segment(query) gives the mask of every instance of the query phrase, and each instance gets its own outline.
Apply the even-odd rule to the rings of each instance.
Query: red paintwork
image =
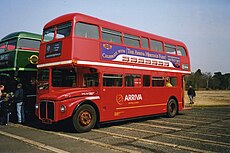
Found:
[[[102,42],[100,34],[99,40],[85,38],[74,36],[73,29],[69,37],[54,40],[50,42],[41,42],[38,65],[40,65],[63,61],[72,60],[72,63],[52,66],[45,66],[41,68],[61,67],[66,66],[71,67],[75,66],[78,67],[82,67],[82,66],[95,68],[99,74],[99,81],[103,81],[102,74],[104,73],[125,74],[123,73],[134,74],[141,74],[155,76],[172,76],[177,77],[177,86],[169,88],[165,87],[158,87],[154,88],[150,87],[130,87],[132,88],[124,87],[103,87],[101,82],[98,87],[92,88],[72,88],[70,89],[49,87],[49,90],[44,90],[38,91],[38,96],[37,104],[42,100],[54,101],[55,109],[55,119],[51,122],[56,122],[72,116],[74,110],[80,103],[84,102],[88,98],[98,96],[101,98],[89,100],[98,107],[100,118],[100,122],[127,118],[161,113],[165,113],[168,100],[172,96],[176,97],[179,103],[179,110],[183,109],[182,91],[183,93],[182,84],[182,77],[186,74],[184,73],[166,72],[132,69],[97,66],[82,64],[80,65],[76,63],[80,60],[94,62],[115,63],[119,62],[111,61],[102,61],[101,54],[100,43]],[[47,23],[44,28],[45,29],[64,22],[72,21],[74,27],[77,22],[83,22],[98,25],[100,30],[103,27],[147,38],[150,38],[162,41],[164,43],[181,46],[185,48],[187,53],[187,57],[180,56],[180,67],[184,64],[188,64],[188,70],[183,70],[189,72],[190,72],[190,63],[188,51],[184,43],[167,38],[155,35],[130,28],[116,24],[78,13],[73,13],[71,14],[63,15]],[[45,58],[46,50],[46,45],[52,43],[62,41],[62,48],[61,55],[53,58]],[[80,70],[77,75],[78,81],[77,83],[79,87],[83,84],[82,77],[84,70]],[[126,96],[137,96],[141,94],[142,100],[138,99],[127,101],[124,100]],[[59,111],[61,105],[65,104],[67,110],[64,114]],[[146,65],[141,66],[148,68],[153,67],[165,69],[163,66]],[[141,64],[127,63],[119,63],[132,66]],[[119,102],[119,95],[123,95],[123,102]],[[174,70],[176,68],[166,68]],[[36,113],[39,117],[38,109]],[[125,46],[123,43],[119,46]],[[149,52],[155,52],[148,49]],[[51,86],[51,80],[48,81]],[[181,68],[176,70],[182,70]]]

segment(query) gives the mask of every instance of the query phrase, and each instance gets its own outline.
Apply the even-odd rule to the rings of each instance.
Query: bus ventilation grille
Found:
[[[46,101],[42,101],[40,104],[40,118],[43,119],[49,119],[54,120],[54,103],[52,102]]]

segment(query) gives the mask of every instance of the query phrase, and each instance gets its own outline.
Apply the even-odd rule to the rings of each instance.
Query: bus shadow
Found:
[[[121,126],[130,124],[135,123],[145,122],[149,120],[154,120],[159,119],[163,117],[167,118],[168,117],[164,114],[157,114],[159,115],[155,115],[140,117],[132,118],[120,120],[114,121],[109,122],[101,123],[100,128],[105,128],[115,126]]]
[[[39,119],[36,118],[26,123],[25,126],[31,127],[34,128],[41,130],[48,131],[56,132],[73,133],[77,133],[74,128],[70,119],[62,121],[58,123],[50,124],[52,125],[47,124],[43,124]],[[151,120],[156,120],[162,118],[168,118],[167,115],[163,114],[159,114],[157,115],[153,115],[149,116],[139,117],[128,119],[119,120],[108,122],[101,123],[99,127],[94,127],[97,128],[102,128],[100,129],[108,128],[114,126],[122,126],[134,123],[138,123],[145,122]],[[179,116],[184,115],[184,113],[180,113],[176,115]]]

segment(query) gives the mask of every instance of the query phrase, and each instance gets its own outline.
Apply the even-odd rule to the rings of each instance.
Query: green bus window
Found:
[[[128,34],[124,34],[124,44],[130,46],[136,47],[140,47],[140,38],[137,36],[132,35]]]
[[[162,42],[155,40],[151,40],[150,42],[151,46],[151,49],[156,51],[163,52],[163,49],[162,44],[163,46]]]
[[[26,49],[27,50],[28,49],[39,50],[40,45],[40,41],[39,40],[25,39],[23,38],[19,40],[18,44],[18,48],[22,49]]]
[[[0,53],[1,53],[5,52],[6,48],[6,42],[4,42],[0,44]]]
[[[117,43],[120,44],[121,44],[122,33],[117,31],[112,30],[104,28],[102,28],[102,38],[104,41]]]
[[[85,38],[89,38],[98,39],[99,37],[98,27],[97,26],[84,23],[78,22],[75,27],[75,31],[74,31],[76,36],[84,37]]]
[[[17,41],[18,40],[11,40],[9,41],[8,41],[6,50],[9,51],[16,49]]]

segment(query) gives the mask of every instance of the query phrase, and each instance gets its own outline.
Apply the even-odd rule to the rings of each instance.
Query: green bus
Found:
[[[5,87],[5,91],[8,92],[14,92],[16,88],[16,84],[19,82],[23,84],[23,88],[25,93],[25,102],[32,106],[28,106],[30,107],[34,107],[34,103],[36,98],[36,85],[37,67],[38,57],[41,38],[41,35],[33,33],[27,32],[22,32],[15,32],[8,35],[1,39],[0,44],[0,84],[3,84]],[[32,109],[34,108],[30,108],[28,109]]]

